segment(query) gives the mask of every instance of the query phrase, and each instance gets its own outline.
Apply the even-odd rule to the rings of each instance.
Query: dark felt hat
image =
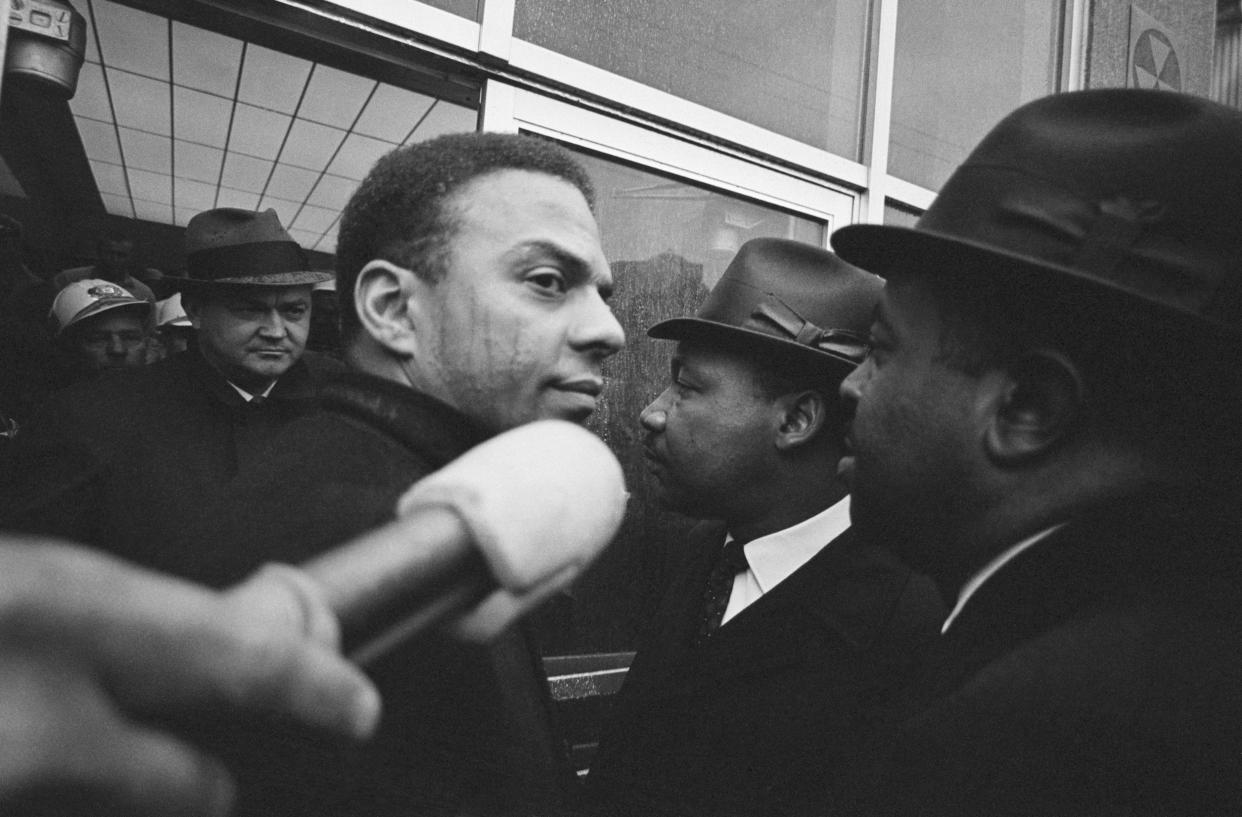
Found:
[[[998,124],[954,173],[914,228],[854,224],[834,232],[832,245],[843,258],[886,277],[909,272],[974,269],[992,275],[1027,273],[1118,293],[1118,308],[1146,302],[1152,315],[1233,341],[1242,339],[1242,231],[1238,222],[1242,201],[1242,112],[1196,97],[1160,91],[1105,89],[1058,94],[1024,105]]]
[[[233,208],[218,208],[194,215],[186,229],[187,277],[167,279],[183,291],[218,285],[288,286],[311,285],[333,279],[333,272],[311,270],[307,255],[282,226],[274,208],[259,212]]]
[[[836,369],[855,367],[866,355],[869,326],[883,286],[881,279],[846,263],[826,249],[787,239],[759,238],[744,243],[694,317],[676,318],[660,322],[647,330],[650,337],[679,340],[727,340],[763,352],[809,363],[825,363]]]

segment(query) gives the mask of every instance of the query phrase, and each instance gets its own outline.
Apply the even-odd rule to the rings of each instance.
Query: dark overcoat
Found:
[[[105,549],[149,567],[181,573],[180,554],[168,547],[169,542],[287,423],[315,409],[315,383],[304,361],[294,365],[278,382],[262,405],[248,405],[227,381],[193,349],[148,367],[107,373],[54,394],[6,451],[0,467],[0,528],[58,535]]]
[[[906,679],[943,618],[939,594],[926,578],[915,575],[885,550],[861,541],[847,530],[784,581],[725,624],[702,647],[691,646],[701,617],[703,588],[725,537],[720,523],[703,523],[692,531],[684,563],[680,565],[626,679],[587,780],[589,810],[611,814],[671,814],[742,815],[817,811],[832,795],[831,777],[859,745],[875,711]]]
[[[408,644],[365,668],[382,694],[383,714],[377,738],[355,751],[269,730],[248,745],[230,745],[228,753],[242,777],[238,817],[337,816],[479,815],[533,813],[562,799],[568,765],[558,765],[547,719],[547,684],[522,631],[511,630],[489,645],[472,646],[433,636]],[[281,433],[266,456],[240,472],[219,504],[205,512],[177,549],[196,556],[183,564],[183,575],[220,587],[233,583],[268,561],[297,563],[393,519],[398,498],[413,484],[487,438],[487,434],[458,411],[400,384],[356,373],[347,373],[322,388],[322,411],[295,421]]]
[[[941,639],[908,699],[866,753],[857,778],[866,792],[855,810],[860,815],[1171,815],[1242,814],[1242,584],[1236,533],[1192,505],[1157,498],[1074,521],[1015,558],[981,587]]]

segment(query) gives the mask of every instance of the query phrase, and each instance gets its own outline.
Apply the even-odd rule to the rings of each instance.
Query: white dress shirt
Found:
[[[729,601],[722,619],[722,624],[728,621],[787,578],[847,529],[850,524],[849,501],[847,497],[818,514],[790,527],[750,541],[743,548],[749,567],[735,577]],[[725,544],[732,539],[732,535],[726,535]]]
[[[953,622],[965,606],[968,600],[978,591],[980,587],[1006,564],[1018,555],[1062,527],[1064,523],[1059,523],[1043,530],[1007,549],[993,559],[978,572],[962,587],[955,606],[942,625],[942,634],[946,633]]]

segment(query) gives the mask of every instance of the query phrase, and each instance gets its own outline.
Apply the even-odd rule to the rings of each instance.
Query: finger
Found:
[[[0,776],[0,813],[75,815],[167,815],[205,817],[226,814],[234,798],[234,784],[222,764],[174,738],[125,723],[85,668],[67,663],[58,656],[10,654],[0,669]]]
[[[290,565],[270,563],[263,566],[245,581],[226,592],[227,602],[233,605],[241,616],[257,621],[270,622],[272,626],[286,628],[293,633],[300,633],[323,646],[340,650],[340,626],[336,616],[329,607],[321,587],[306,573]]]
[[[87,549],[36,539],[17,544],[7,536],[0,548],[0,645],[47,644],[70,656],[90,660],[109,691],[127,711],[148,715],[260,713],[290,718],[308,725],[355,737],[365,737],[373,731],[379,712],[378,694],[364,675],[334,652],[241,605],[233,605],[224,594],[138,568]]]

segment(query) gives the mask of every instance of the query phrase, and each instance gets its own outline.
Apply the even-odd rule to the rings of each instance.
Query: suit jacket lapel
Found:
[[[657,620],[666,625],[653,649],[641,654],[649,665],[650,682],[635,692],[655,698],[687,694],[699,688],[756,673],[769,675],[774,668],[804,661],[814,649],[814,644],[828,638],[851,650],[866,650],[885,629],[909,573],[883,551],[863,545],[847,530],[783,582],[724,625],[701,648],[690,645],[700,617],[702,588],[723,538],[722,528],[711,531],[710,549],[697,554],[671,590],[669,604]]]

